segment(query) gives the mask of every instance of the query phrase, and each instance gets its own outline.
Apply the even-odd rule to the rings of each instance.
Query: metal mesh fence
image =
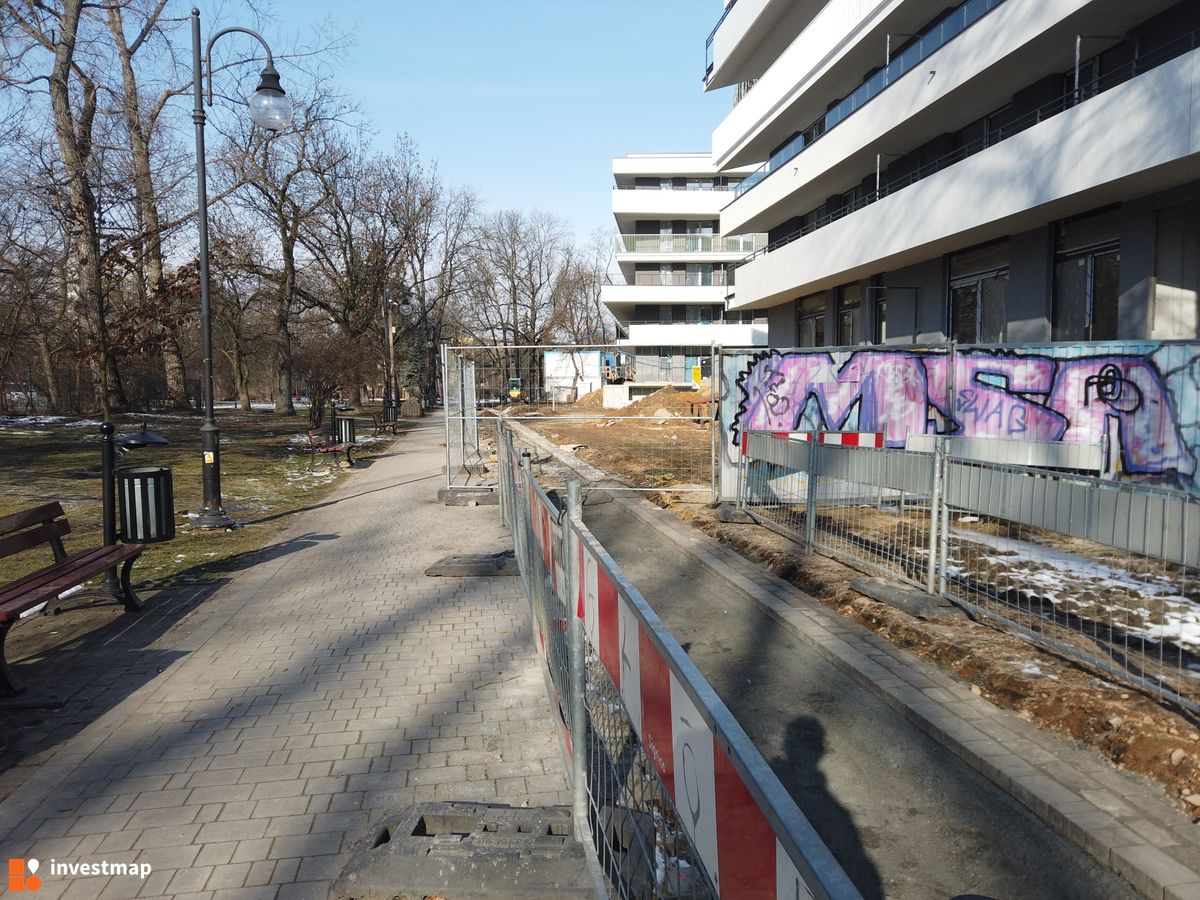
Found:
[[[514,440],[513,428],[497,425],[499,484],[503,516],[514,532],[514,543],[531,601],[539,651],[572,768],[577,822],[585,828],[612,897],[718,897],[718,884],[729,883],[735,895],[746,872],[755,884],[793,884],[798,896],[858,898],[858,894],[750,742],[678,646],[579,519],[571,520],[566,510],[579,507],[576,485],[567,494],[576,498],[564,506],[544,490]],[[644,661],[647,653],[656,658],[666,695],[666,714],[675,720],[674,729],[693,728],[695,735],[676,733],[675,743],[656,746],[648,732],[654,689]],[[718,832],[725,827],[752,859],[720,859],[732,872],[723,883],[705,862],[716,863]],[[623,632],[619,641],[602,624],[600,581],[608,586],[608,624]],[[697,756],[709,756],[707,806]],[[717,755],[724,761],[720,781],[724,797],[716,797]],[[682,817],[673,797],[686,797],[690,819]],[[674,793],[664,778],[674,778]]]
[[[1074,656],[1196,712],[1200,708],[1200,498],[1183,492],[1038,467],[1008,465],[971,459],[953,439],[931,441],[932,452],[809,444],[764,432],[748,432],[740,470],[739,503],[759,521],[804,543],[808,548],[914,584],[1016,629],[1045,645]]]
[[[717,470],[716,390],[713,378],[714,352],[649,359],[609,345],[574,345],[566,346],[483,346],[446,348],[447,422],[459,422],[461,433],[447,435],[448,487],[496,486],[496,475],[491,466],[490,426],[481,426],[481,421],[499,414],[523,424],[564,450],[613,475],[613,490],[714,493]],[[466,462],[460,462],[460,444],[466,448]]]
[[[680,826],[678,814],[662,781],[647,756],[616,686],[604,668],[594,647],[587,646],[585,661],[584,737],[586,750],[587,825],[600,866],[615,898],[716,896]],[[555,579],[565,576],[559,564],[565,557],[563,512],[517,462],[519,451],[508,431],[501,434],[500,466],[503,500],[509,520],[515,524],[515,541],[530,597],[535,630],[548,677],[548,688],[566,736],[575,733],[573,717],[574,692],[569,663],[569,610],[555,589]],[[533,536],[540,525],[529,516],[531,498],[534,506],[553,512],[555,535],[542,534],[553,542],[549,561]]]

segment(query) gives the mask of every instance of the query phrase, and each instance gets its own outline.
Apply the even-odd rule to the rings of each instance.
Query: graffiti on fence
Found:
[[[726,423],[732,446],[738,446],[741,430],[858,430],[883,432],[888,446],[902,448],[908,435],[932,434],[1094,444],[1106,439],[1116,452],[1123,472],[1161,476],[1192,486],[1200,453],[1200,358],[1194,345],[1137,345],[1071,345],[1035,350],[970,348],[951,353],[943,349],[868,348],[857,351],[765,351],[733,358],[733,411]]]

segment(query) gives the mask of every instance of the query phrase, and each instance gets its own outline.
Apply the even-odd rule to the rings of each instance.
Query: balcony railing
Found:
[[[688,191],[692,192],[705,191],[735,191],[741,183],[741,179],[736,179],[723,184],[706,183],[702,182],[678,186],[670,184],[662,185],[626,185],[614,184],[613,190],[626,191]]]
[[[765,315],[760,318],[756,318],[751,322],[724,320],[694,320],[680,321],[655,319],[643,320],[634,319],[622,321],[622,324],[629,326],[657,326],[694,325],[731,327],[736,326],[765,325],[768,321]]]
[[[860,109],[894,83],[989,12],[1001,4],[1005,0],[967,0],[907,47],[892,60],[777,151],[757,170],[745,178],[735,189],[735,196],[740,196],[795,158],[810,145],[853,113]]]
[[[626,234],[617,236],[617,252],[648,253],[726,253],[735,254],[753,252],[766,246],[766,235],[760,234],[742,236],[724,237],[717,235],[691,235]]]
[[[1044,104],[1024,115],[989,130],[987,134],[928,162],[901,176],[881,181],[879,188],[852,200],[806,223],[800,228],[756,251],[735,265],[743,265],[765,253],[769,253],[834,222],[887,196],[939,172],[1087,100],[1200,47],[1200,30],[1195,30],[1173,39],[1154,49],[1141,48],[1134,61],[1111,70]],[[1094,58],[1083,62],[1084,68],[1095,62]]]
[[[726,6],[720,18],[708,36],[706,42],[705,55],[706,53],[706,64],[704,78],[706,82],[711,73],[714,65],[713,54],[712,48],[715,35],[727,16],[736,4],[737,0],[732,0]]]
[[[712,272],[636,272],[633,284],[637,286],[714,286],[723,287],[732,285],[734,281],[732,271],[717,270]],[[605,278],[605,284],[628,287],[629,283],[620,273],[609,273]]]

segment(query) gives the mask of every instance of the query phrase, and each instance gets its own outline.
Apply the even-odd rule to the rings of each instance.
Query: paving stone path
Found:
[[[517,578],[427,578],[422,571],[448,553],[494,552],[510,545],[495,507],[445,507],[435,499],[443,460],[441,420],[430,420],[395,441],[390,452],[345,479],[334,495],[298,515],[278,543],[290,549],[243,570],[149,649],[178,654],[175,662],[51,753],[0,805],[0,846],[5,856],[40,860],[41,898],[325,898],[330,881],[386,814],[413,802],[462,799],[533,805],[570,803],[558,743],[529,631],[528,608]],[[121,874],[71,878],[51,872],[50,860],[62,863],[138,863],[152,866],[148,878]]]

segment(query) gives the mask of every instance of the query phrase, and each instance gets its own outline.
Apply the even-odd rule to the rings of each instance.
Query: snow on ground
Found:
[[[0,420],[0,428],[7,429],[18,427],[29,427],[38,428],[59,425],[66,427],[87,427],[98,426],[102,423],[98,420],[84,419],[69,419],[63,416],[23,416],[1,415]]]
[[[997,571],[998,579],[1022,591],[1048,600],[1063,610],[1110,624],[1132,635],[1173,643],[1193,651],[1200,650],[1200,605],[1180,593],[1181,583],[1164,575],[1142,576],[1059,549],[970,530],[953,528],[951,532],[959,540],[951,555],[957,556],[952,573],[977,575],[983,565]],[[963,559],[964,544],[989,547],[995,554],[971,552],[970,558]]]

